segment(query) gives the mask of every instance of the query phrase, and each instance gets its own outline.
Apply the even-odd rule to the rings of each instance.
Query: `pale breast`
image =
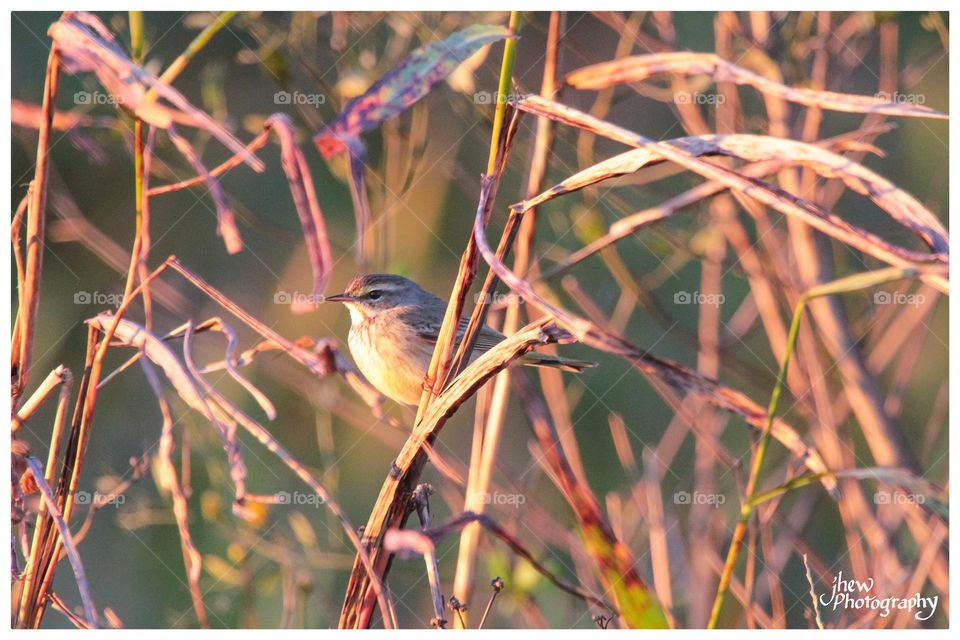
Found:
[[[386,396],[400,403],[415,405],[419,402],[423,381],[434,348],[401,323],[379,323],[374,319],[352,326],[348,338],[351,354],[358,368],[371,384]]]

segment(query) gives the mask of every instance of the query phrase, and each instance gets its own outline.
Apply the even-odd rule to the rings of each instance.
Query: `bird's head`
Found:
[[[416,283],[402,276],[390,274],[367,274],[354,278],[343,293],[326,297],[324,301],[341,302],[348,306],[354,324],[370,319],[381,313],[398,307],[416,304],[429,295]]]

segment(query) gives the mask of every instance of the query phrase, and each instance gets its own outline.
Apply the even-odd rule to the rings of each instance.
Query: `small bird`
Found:
[[[350,351],[359,369],[372,385],[386,396],[400,403],[414,405],[419,403],[425,375],[429,367],[447,306],[446,302],[405,277],[391,274],[368,274],[354,278],[344,293],[325,297],[325,301],[345,303],[350,313],[352,322],[348,339]],[[576,372],[596,366],[594,362],[562,358],[547,354],[527,353],[518,362],[533,366],[546,366]],[[484,325],[479,331],[470,362],[506,338],[502,333]],[[458,327],[457,342],[461,340],[468,323],[468,318],[462,318]]]

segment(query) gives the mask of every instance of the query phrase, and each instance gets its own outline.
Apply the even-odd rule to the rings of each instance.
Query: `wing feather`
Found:
[[[478,333],[474,348],[475,352],[481,353],[490,349],[506,338],[502,333],[484,325]],[[431,323],[432,319],[420,318],[421,322],[417,323],[416,332],[418,337],[435,345],[437,340],[442,317]],[[458,346],[464,334],[469,323],[469,318],[462,318],[458,324],[457,339]]]

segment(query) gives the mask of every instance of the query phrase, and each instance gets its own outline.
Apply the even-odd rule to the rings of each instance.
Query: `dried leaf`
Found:
[[[546,117],[659,155],[668,160],[750,197],[787,215],[798,217],[814,228],[890,265],[903,268],[919,268],[923,271],[921,279],[943,293],[949,292],[946,263],[949,257],[943,253],[932,254],[909,250],[889,243],[874,234],[853,226],[816,203],[795,196],[767,182],[749,177],[733,169],[704,161],[693,152],[669,141],[655,142],[628,130],[561,104],[535,96],[527,96],[515,102],[518,109]],[[902,214],[902,202],[897,208]]]
[[[849,159],[817,146],[798,141],[757,135],[736,134],[732,135],[712,135],[675,140],[670,143],[698,156],[714,154],[730,156],[751,161],[761,161],[779,159],[809,167],[823,177],[840,179],[848,188],[869,198],[898,222],[916,232],[933,251],[945,254],[949,253],[949,240],[947,232],[937,217],[912,196],[873,171]]]
[[[228,340],[223,360],[216,363],[216,368],[222,368],[252,396],[270,420],[274,420],[276,416],[276,410],[270,399],[254,385],[239,373],[238,367],[245,363],[236,354],[238,340],[235,331],[219,317],[213,317],[198,325],[194,330],[213,331],[221,334]],[[204,374],[211,370],[209,366],[200,370],[199,374]],[[184,331],[190,325],[184,325]]]
[[[59,21],[50,26],[48,32],[61,54],[65,68],[69,73],[93,72],[118,105],[128,109],[146,122],[161,128],[167,128],[175,121],[204,129],[257,171],[265,169],[261,161],[245,149],[241,142],[205,113],[195,107],[178,91],[169,85],[160,81],[142,68],[131,61],[99,18],[87,12],[65,12]],[[167,106],[156,100],[145,100],[145,96],[151,88],[172,106]]]
[[[454,69],[484,46],[509,37],[509,30],[504,27],[491,25],[473,25],[453,34],[444,40],[430,43],[417,48],[410,56],[386,74],[363,94],[349,103],[331,124],[314,137],[318,150],[328,159],[343,152],[350,145],[358,142],[361,134],[376,127],[385,120],[397,115],[426,95],[434,85],[448,76]]]
[[[356,259],[359,265],[367,262],[366,235],[371,216],[364,178],[365,147],[360,137],[362,133],[375,128],[382,122],[399,114],[426,95],[435,84],[443,80],[461,64],[485,46],[509,36],[509,30],[501,26],[473,25],[453,34],[446,39],[421,46],[369,88],[365,93],[349,102],[336,119],[314,137],[314,141],[321,154],[328,159],[345,152],[349,154],[350,186],[357,224]]]
[[[417,555],[425,556],[433,553],[434,549],[434,545],[431,539],[427,535],[413,530],[391,529],[386,532],[383,545],[385,550],[389,553],[397,554],[402,558],[408,558]]]
[[[197,379],[165,343],[144,328],[126,319],[120,319],[114,334],[114,340],[124,345],[138,349],[154,364],[161,369],[181,398],[188,406],[202,414],[214,427],[221,439],[231,467],[231,476],[235,482],[238,502],[243,500],[246,470],[239,453],[239,446],[235,438],[236,422],[225,408],[219,397],[211,396],[211,390],[202,379]],[[103,332],[114,323],[113,313],[105,312],[86,322]]]
[[[288,116],[284,114],[273,114],[265,123],[265,128],[272,128],[280,140],[282,165],[287,177],[294,202],[301,224],[314,278],[313,289],[314,298],[318,301],[324,292],[331,274],[333,259],[324,218],[318,202],[311,174],[302,151],[296,143],[295,130]],[[294,312],[306,310],[295,305]]]
[[[525,301],[556,321],[557,325],[572,334],[580,342],[623,358],[645,374],[654,376],[681,390],[698,396],[713,405],[740,415],[749,424],[760,431],[764,428],[767,414],[762,407],[740,392],[728,387],[672,361],[657,357],[633,344],[621,336],[606,331],[589,320],[553,305],[537,293],[529,281],[519,276],[504,263],[490,246],[485,233],[482,205],[478,210],[474,224],[474,237],[480,254],[490,267],[505,284]],[[792,427],[778,419],[773,423],[771,434],[815,474],[828,471],[823,458],[815,449],[806,445]],[[836,483],[833,478],[825,477],[822,482],[831,493],[835,493]]]
[[[875,113],[887,115],[944,119],[949,117],[926,106],[893,100],[888,95],[865,96],[785,86],[723,59],[713,53],[685,52],[667,52],[629,57],[583,67],[568,74],[564,80],[566,84],[578,89],[600,90],[617,84],[638,82],[656,74],[673,74],[683,76],[707,74],[717,82],[730,82],[741,85],[751,85],[765,95],[816,108],[849,113]]]
[[[949,240],[947,232],[937,217],[912,196],[894,185],[881,176],[861,165],[821,147],[797,141],[750,134],[692,136],[664,141],[697,157],[716,155],[723,155],[756,162],[773,162],[781,166],[796,164],[808,167],[823,177],[840,179],[852,190],[867,196],[897,221],[917,233],[932,250],[946,254],[949,250]],[[664,161],[664,157],[653,148],[639,148],[607,159],[583,170],[535,197],[513,206],[519,212],[524,212],[550,199],[611,178],[633,173],[651,165]],[[748,177],[759,177],[755,172]]]
[[[174,126],[170,125],[167,130],[168,136],[178,150],[191,164],[207,186],[215,204],[218,222],[218,234],[224,239],[228,254],[235,254],[243,250],[243,243],[225,192],[217,179],[210,174],[189,142],[178,134]]]

